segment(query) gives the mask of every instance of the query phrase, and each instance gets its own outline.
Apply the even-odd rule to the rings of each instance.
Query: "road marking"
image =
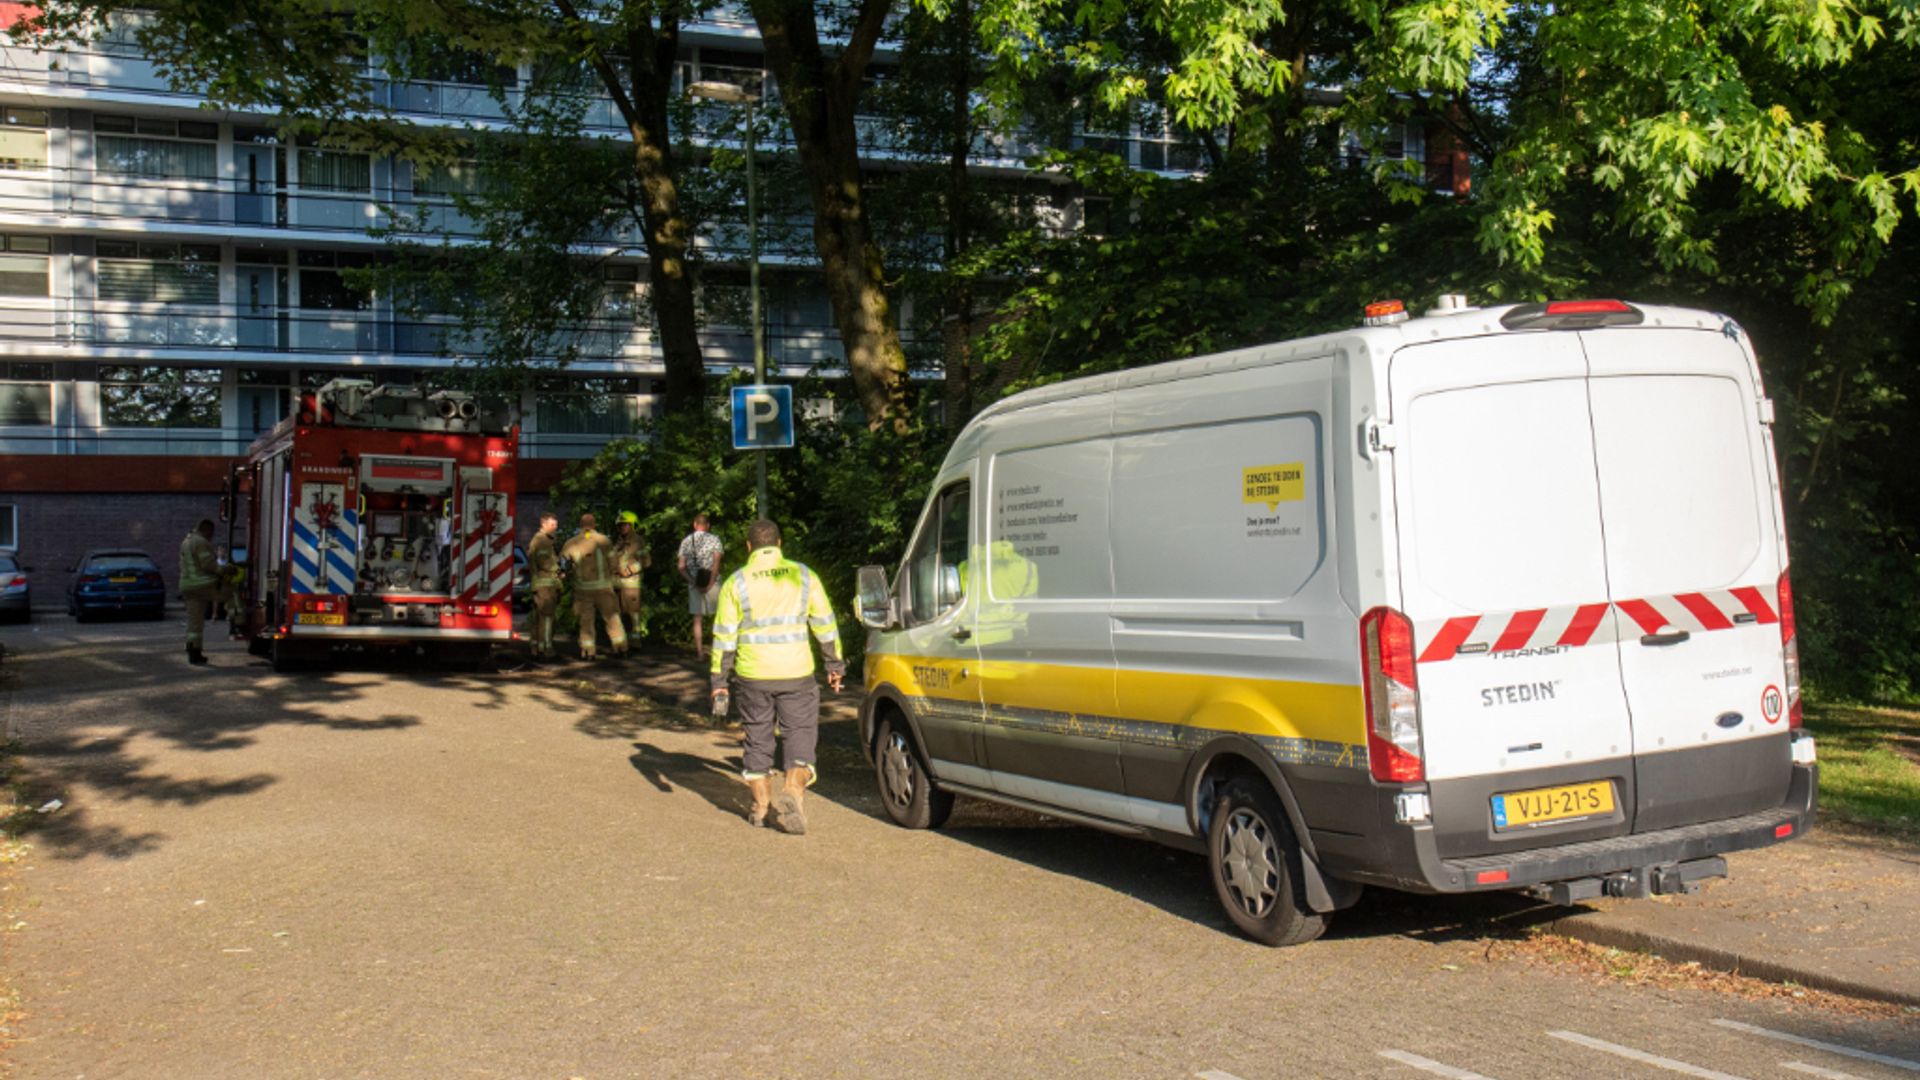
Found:
[[[1556,1038],[1661,1068],[1706,1080],[1745,1080],[1734,1075],[1711,1070],[1615,1044],[1570,1031],[1553,1031],[1547,1033]]]
[[[1200,1080],[1242,1080],[1233,1074],[1218,1070],[1208,1070],[1194,1074]]]
[[[1862,1080],[1851,1074],[1824,1068],[1810,1064],[1796,1061],[1782,1063],[1783,1068],[1811,1075],[1826,1080]]]
[[[1913,1072],[1920,1072],[1920,1062],[1875,1053],[1855,1048],[1776,1031],[1732,1020],[1714,1019],[1715,1025],[1749,1034],[1757,1035]]]
[[[1491,1080],[1481,1074],[1457,1068],[1404,1051],[1396,1050],[1378,1051],[1380,1056],[1422,1071],[1456,1080]]]

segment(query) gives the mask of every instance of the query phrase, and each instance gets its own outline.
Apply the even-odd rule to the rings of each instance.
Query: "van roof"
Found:
[[[1376,361],[1389,357],[1402,345],[1496,334],[1556,332],[1544,329],[1509,329],[1501,324],[1502,316],[1520,305],[1508,304],[1413,318],[1393,325],[1356,327],[1320,335],[1160,363],[1061,382],[1024,391],[990,405],[975,417],[975,423],[1027,408],[1076,397],[1178,380],[1199,375],[1263,366],[1324,356],[1337,345],[1366,346]],[[1607,327],[1611,332],[1664,328],[1702,329],[1738,334],[1738,324],[1726,316],[1690,308],[1634,304],[1645,316],[1639,325]]]

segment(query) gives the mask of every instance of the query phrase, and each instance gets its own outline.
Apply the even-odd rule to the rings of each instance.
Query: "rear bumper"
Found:
[[[1800,836],[1814,824],[1817,806],[1818,765],[1792,766],[1789,794],[1780,806],[1735,817],[1646,832],[1493,855],[1451,859],[1440,856],[1432,825],[1397,826],[1390,844],[1390,869],[1383,875],[1361,874],[1356,877],[1410,891],[1434,893],[1460,893],[1508,890],[1710,859],[1727,853],[1763,847]],[[1392,821],[1392,792],[1383,793],[1384,821]]]
[[[138,592],[126,592],[103,594],[80,593],[75,596],[75,605],[79,610],[100,611],[151,610],[163,608],[165,603],[165,590],[149,590]]]

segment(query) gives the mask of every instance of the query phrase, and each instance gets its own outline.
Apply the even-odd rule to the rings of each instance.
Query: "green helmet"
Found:
[[[639,516],[634,512],[629,510],[620,512],[617,518],[617,522],[632,525],[636,527],[639,523]]]

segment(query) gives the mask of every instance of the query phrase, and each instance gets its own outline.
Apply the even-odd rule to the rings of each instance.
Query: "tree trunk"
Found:
[[[907,425],[907,384],[905,356],[886,292],[882,254],[872,241],[864,206],[855,111],[861,79],[891,0],[862,0],[854,31],[846,45],[831,60],[822,52],[812,0],[750,0],[750,8],[762,36],[768,61],[778,83],[812,199],[816,248],[857,396],[870,428],[891,424],[903,432]]]

